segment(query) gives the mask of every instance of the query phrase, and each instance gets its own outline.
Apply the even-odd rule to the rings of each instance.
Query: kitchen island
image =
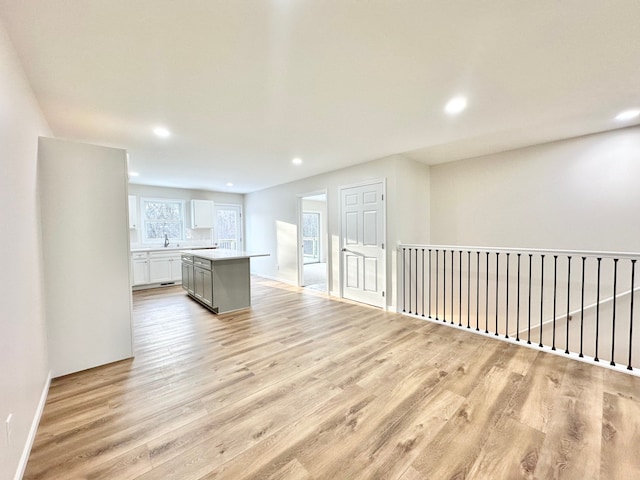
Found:
[[[270,255],[251,253],[237,250],[219,249],[206,249],[202,250],[181,250],[182,262],[182,286],[187,292],[189,296],[207,308],[215,313],[223,313],[250,307],[251,303],[250,280],[250,258]]]

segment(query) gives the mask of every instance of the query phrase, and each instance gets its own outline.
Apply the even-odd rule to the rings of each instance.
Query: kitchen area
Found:
[[[216,314],[245,308],[251,306],[250,283],[250,258],[267,254],[250,254],[243,251],[242,195],[141,185],[129,183],[128,210],[130,238],[131,288],[135,290],[180,285],[191,298]]]

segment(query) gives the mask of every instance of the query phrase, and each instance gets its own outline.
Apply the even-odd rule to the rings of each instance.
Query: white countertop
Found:
[[[214,261],[247,258],[265,256],[271,255],[267,253],[251,253],[240,250],[220,249],[191,249],[189,250],[182,250],[181,253],[188,254]]]

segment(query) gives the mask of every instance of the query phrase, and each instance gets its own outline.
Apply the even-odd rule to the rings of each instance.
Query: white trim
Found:
[[[238,243],[237,250],[244,250],[245,239],[244,230],[245,232],[244,223],[244,219],[243,204],[239,203],[219,203],[215,202],[214,205],[214,210],[216,226],[212,235],[212,242],[218,242],[217,213],[216,208],[217,210],[219,206],[223,209],[230,207],[238,209],[239,220],[238,225],[239,229],[238,236]]]
[[[522,248],[491,247],[475,246],[445,245],[434,245],[410,244],[400,243],[396,248],[428,248],[432,250],[438,249],[441,250],[448,250],[477,251],[495,253],[501,253],[546,254],[552,255],[555,254],[578,257],[580,256],[601,258],[640,259],[640,252],[624,252],[602,251],[585,251],[563,250],[540,249]]]
[[[326,211],[326,218],[322,219],[326,224],[326,228],[323,229],[321,224],[321,233],[320,237],[324,236],[327,247],[326,269],[327,289],[327,294],[329,291],[329,281],[330,277],[329,272],[332,257],[329,246],[331,245],[329,231],[329,197],[327,189],[319,189],[311,192],[296,194],[297,200],[296,204],[297,210],[297,233],[297,245],[296,249],[297,257],[297,286],[303,287],[304,279],[304,258],[302,254],[302,221],[303,207],[302,203],[305,198],[321,195],[325,195]]]
[[[31,426],[16,472],[14,479],[19,480],[23,477],[35,438],[37,431],[45,406],[52,378],[52,372],[49,371],[33,420]]]
[[[144,201],[162,203],[179,203],[181,206],[181,238],[169,238],[170,241],[179,242],[186,240],[186,231],[188,227],[186,207],[185,207],[187,200],[178,198],[148,197],[139,196],[139,213],[138,224],[140,231],[140,236],[139,240],[142,245],[162,245],[164,240],[162,239],[151,240],[146,238],[146,226],[147,220],[144,214]]]

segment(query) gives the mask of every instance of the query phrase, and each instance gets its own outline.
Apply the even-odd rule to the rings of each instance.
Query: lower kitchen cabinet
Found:
[[[213,284],[212,276],[212,272],[203,268],[195,266],[194,269],[194,296],[203,303],[213,308],[213,292],[212,288]]]
[[[200,301],[210,307],[213,307],[213,279],[212,264],[210,260],[204,259],[197,257],[193,257],[194,271],[194,296]]]
[[[188,255],[182,255],[182,288],[192,295],[195,295],[194,286],[194,276],[193,257]]]
[[[164,283],[180,281],[182,277],[181,266],[181,254],[158,252],[149,252],[149,283]]]
[[[153,286],[168,284],[179,284],[182,279],[181,254],[178,252],[165,252],[161,251],[157,252],[152,251],[150,252],[133,252],[131,255],[131,274],[132,286],[137,287],[148,285]]]
[[[144,285],[149,283],[149,269],[148,256],[146,252],[144,253],[136,253],[132,254],[131,264],[132,272],[132,285],[135,286],[140,285]]]

